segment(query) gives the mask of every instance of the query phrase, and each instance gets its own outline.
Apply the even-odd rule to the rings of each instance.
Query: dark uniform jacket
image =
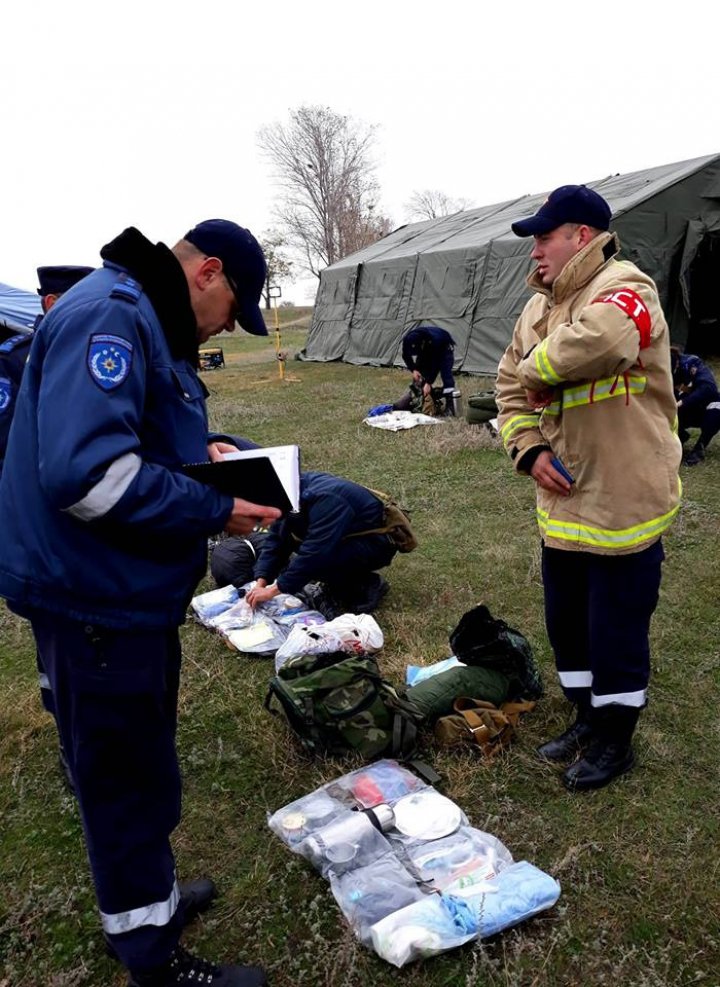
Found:
[[[380,500],[364,487],[346,479],[319,472],[303,472],[301,476],[300,499],[300,511],[274,522],[264,543],[255,570],[255,578],[264,578],[268,584],[277,579],[278,588],[283,592],[294,593],[317,577],[318,570],[331,566],[341,541],[350,534],[382,527],[384,508]],[[292,551],[297,553],[288,564]]]
[[[442,359],[448,349],[454,347],[454,341],[450,333],[440,327],[430,326],[420,326],[409,331],[403,338],[402,351],[402,357],[405,364],[410,371],[417,370],[426,381],[433,382],[441,371]]]
[[[709,404],[720,400],[720,396],[715,378],[710,369],[699,357],[691,354],[682,354],[673,373],[673,380],[676,398],[681,401],[684,412],[702,412]]]
[[[12,334],[0,344],[0,475],[2,472],[8,439],[16,402],[24,369],[33,337],[31,333]]]
[[[111,628],[168,628],[181,624],[195,586],[205,572],[207,537],[223,528],[232,508],[232,499],[182,475],[181,464],[207,460],[208,435],[204,388],[197,374],[197,330],[184,271],[167,246],[151,243],[131,228],[102,250],[106,264],[57,301],[37,330],[18,401],[0,489],[0,592],[19,613],[38,608]]]

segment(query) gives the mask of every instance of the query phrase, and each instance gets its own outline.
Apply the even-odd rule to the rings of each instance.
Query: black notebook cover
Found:
[[[292,509],[292,505],[279,478],[273,465],[268,457],[261,456],[256,458],[229,460],[186,465],[182,467],[184,473],[191,478],[211,486],[221,492],[259,505],[275,507],[286,513]]]

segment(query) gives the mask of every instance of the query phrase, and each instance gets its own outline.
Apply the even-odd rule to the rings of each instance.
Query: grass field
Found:
[[[700,468],[684,469],[685,497],[681,516],[666,541],[666,573],[654,625],[652,698],[636,734],[637,770],[603,791],[573,796],[561,789],[558,770],[535,761],[533,747],[564,726],[567,711],[559,692],[543,627],[538,538],[531,481],[514,475],[502,451],[485,430],[458,421],[391,435],[361,423],[365,409],[401,395],[408,375],[395,370],[293,361],[304,340],[307,315],[280,310],[291,325],[282,328],[282,349],[288,353],[285,381],[279,379],[274,340],[221,337],[227,369],[204,374],[213,426],[267,444],[300,443],[304,467],[328,470],[393,492],[411,509],[421,548],[395,561],[388,573],[392,588],[377,616],[387,638],[380,659],[385,676],[401,683],[406,664],[435,661],[449,653],[448,634],[464,612],[480,600],[530,638],[544,673],[547,695],[523,722],[515,747],[490,764],[471,753],[440,753],[427,738],[423,754],[444,778],[444,791],[462,806],[473,824],[502,838],[516,859],[528,859],[557,877],[564,891],[555,910],[492,939],[398,971],[365,950],[345,928],[326,882],[269,833],[265,814],[355,766],[353,762],[310,760],[299,752],[288,732],[261,708],[272,663],[230,652],[218,637],[189,622],[183,630],[184,668],[178,748],[184,777],[184,816],[174,839],[181,876],[213,875],[223,897],[186,935],[186,943],[206,956],[263,963],[274,987],[358,987],[401,984],[411,987],[526,987],[546,985],[665,987],[720,984],[720,922],[718,793],[720,578],[720,441]],[[54,726],[38,704],[32,640],[24,623],[0,607],[0,987],[120,987],[125,977],[103,952],[76,806],[60,782]],[[459,379],[465,396],[483,386],[477,378]]]

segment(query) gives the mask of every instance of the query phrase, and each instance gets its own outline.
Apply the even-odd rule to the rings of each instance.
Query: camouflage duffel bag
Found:
[[[276,700],[293,730],[307,750],[313,753],[341,754],[354,750],[368,760],[381,756],[406,757],[414,751],[417,726],[422,717],[411,703],[401,697],[390,683],[381,677],[376,661],[370,656],[336,653],[296,658],[283,666],[271,681],[264,705],[270,712]]]

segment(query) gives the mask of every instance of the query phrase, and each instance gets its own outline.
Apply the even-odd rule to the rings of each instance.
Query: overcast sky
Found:
[[[151,238],[171,244],[199,220],[216,216],[233,219],[259,235],[273,225],[273,169],[256,146],[259,127],[287,119],[289,108],[320,103],[377,127],[377,154],[382,208],[398,226],[408,218],[403,207],[414,190],[432,188],[482,204],[720,151],[718,96],[720,89],[720,5],[690,0],[673,4],[640,0],[610,3],[445,0],[441,3],[388,0],[253,3],[249,0],[107,2],[28,0],[3,7],[0,79],[2,102],[0,281],[33,290],[37,265],[98,263],[98,248],[131,224]],[[284,287],[284,295],[299,304],[311,302],[312,281]]]

